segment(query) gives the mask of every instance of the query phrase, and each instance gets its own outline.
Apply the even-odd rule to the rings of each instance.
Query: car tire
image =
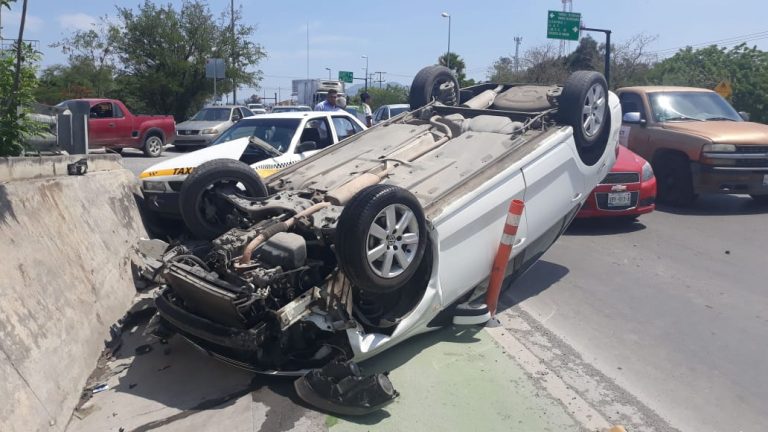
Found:
[[[677,206],[687,206],[693,203],[696,197],[693,187],[691,170],[689,161],[685,156],[676,154],[657,155],[653,168],[657,181],[657,198],[659,202]]]
[[[608,91],[606,81],[602,74],[592,71],[578,71],[571,74],[566,81],[558,101],[559,108],[557,118],[561,123],[569,125],[573,128],[573,133],[577,148],[581,151],[596,148],[602,148],[607,142],[610,129],[611,113],[608,103]]]
[[[146,136],[144,141],[143,150],[144,154],[149,157],[158,157],[162,154],[164,147],[164,142],[162,136],[155,134],[150,134]]]
[[[346,204],[338,221],[336,232],[336,247],[340,268],[357,288],[363,291],[379,294],[391,293],[402,287],[411,279],[418,269],[428,242],[428,234],[426,220],[421,206],[416,197],[408,191],[397,186],[377,184],[366,188],[359,192]]]
[[[449,68],[437,65],[433,65],[421,69],[414,78],[409,93],[409,102],[411,111],[424,106],[436,99],[444,105],[453,106],[458,105],[460,98],[460,89],[458,81]]]
[[[750,196],[757,204],[762,205],[768,205],[768,195],[757,195],[751,194]]]
[[[250,166],[239,161],[228,159],[216,159],[204,163],[195,169],[184,182],[180,190],[179,202],[181,215],[186,226],[192,235],[199,239],[208,240],[214,239],[232,228],[233,224],[226,220],[226,216],[230,213],[231,208],[220,208],[212,190],[220,186],[233,186],[240,185],[244,188],[242,195],[252,198],[262,198],[267,196],[267,190],[261,178]]]

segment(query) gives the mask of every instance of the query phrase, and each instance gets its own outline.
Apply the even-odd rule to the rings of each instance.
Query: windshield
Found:
[[[407,107],[391,107],[390,110],[390,116],[393,117],[404,112],[409,110],[409,108]]]
[[[200,111],[191,118],[190,121],[228,121],[230,118],[231,108],[205,108]]]
[[[650,103],[654,118],[657,122],[690,120],[699,121],[717,120],[734,121],[742,121],[741,117],[729,103],[716,93],[704,92],[663,92],[663,93],[649,93]]]
[[[300,119],[262,119],[255,118],[242,120],[225,131],[213,141],[212,145],[219,144],[240,138],[254,136],[265,142],[281,152],[286,152],[289,148],[292,139],[296,132],[301,121]]]

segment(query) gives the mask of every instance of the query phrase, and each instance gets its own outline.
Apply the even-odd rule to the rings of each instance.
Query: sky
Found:
[[[421,67],[435,63],[438,56],[447,50],[449,32],[448,19],[441,16],[442,11],[450,14],[450,49],[465,60],[468,78],[484,80],[491,64],[499,57],[513,54],[515,49],[514,36],[522,36],[521,55],[529,48],[556,41],[546,39],[547,10],[562,10],[562,0],[468,0],[434,1],[427,0],[345,1],[292,1],[234,0],[235,7],[242,7],[245,21],[258,27],[253,39],[265,48],[268,57],[257,66],[265,75],[258,93],[269,96],[279,91],[283,100],[290,94],[291,79],[328,78],[328,67],[334,79],[340,70],[352,71],[356,77],[364,77],[367,55],[369,73],[382,71],[382,80],[408,84]],[[768,51],[768,4],[763,0],[732,0],[728,2],[709,0],[573,0],[572,10],[581,13],[584,26],[612,29],[612,42],[620,43],[639,33],[658,37],[648,49],[667,56],[676,48],[718,41],[737,42],[746,41]],[[65,57],[50,45],[76,29],[87,29],[101,16],[115,15],[115,6],[137,8],[144,0],[29,0],[26,38],[38,40],[44,66],[65,62]],[[18,31],[20,4],[15,4],[10,11],[2,10],[2,38],[12,38]],[[229,0],[208,0],[211,10],[217,15],[229,7]],[[240,88],[238,99],[249,96],[257,90]],[[161,4],[170,3],[180,7],[182,0],[155,0]],[[603,34],[592,34],[599,41],[603,41]],[[309,34],[309,56],[307,56],[307,29]]]

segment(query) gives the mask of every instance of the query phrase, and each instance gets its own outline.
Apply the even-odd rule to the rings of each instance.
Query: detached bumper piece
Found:
[[[356,363],[351,361],[341,362],[334,361],[319,369],[312,370],[294,382],[295,389],[300,398],[307,403],[323,411],[334,414],[350,416],[365,415],[380,409],[393,401],[399,394],[394,388],[387,375],[382,373],[362,377]]]

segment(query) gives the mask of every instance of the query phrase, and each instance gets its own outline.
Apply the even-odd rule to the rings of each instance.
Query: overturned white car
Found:
[[[209,180],[210,187],[200,189],[200,202],[215,194],[220,205],[215,215],[201,211],[197,217],[207,233],[214,229],[221,234],[210,241],[172,247],[164,256],[162,274],[166,285],[156,300],[160,325],[228,362],[257,371],[276,373],[299,373],[339,359],[366,359],[412,336],[455,321],[480,322],[488,318],[484,304],[471,301],[484,292],[511,199],[525,200],[525,208],[506,273],[518,275],[536,261],[564,231],[590,192],[606,174],[615,161],[621,116],[618,98],[607,90],[603,76],[594,72],[575,72],[563,86],[524,86],[484,84],[460,90],[454,77],[445,67],[433,66],[421,70],[413,82],[410,100],[411,110],[289,167],[269,178],[265,196],[244,196],[238,183],[261,184],[258,173],[238,161],[212,161],[198,167],[192,175]]]

